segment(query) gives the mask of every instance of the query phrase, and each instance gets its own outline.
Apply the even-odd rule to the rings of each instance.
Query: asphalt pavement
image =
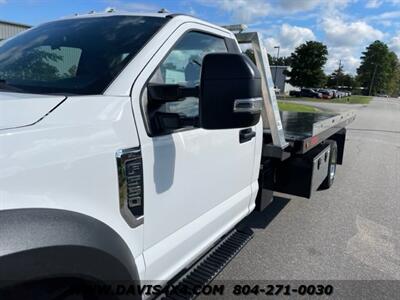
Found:
[[[344,165],[338,167],[335,181],[331,190],[315,192],[310,200],[281,194],[277,194],[269,207],[262,213],[254,212],[244,222],[255,232],[254,237],[218,276],[215,280],[400,280],[400,99],[375,98],[369,105],[356,105],[307,103],[330,110],[338,110],[351,109],[356,111],[358,119],[349,126],[344,161]]]

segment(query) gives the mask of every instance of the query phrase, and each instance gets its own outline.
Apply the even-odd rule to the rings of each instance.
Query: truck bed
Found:
[[[298,153],[305,153],[317,145],[342,129],[355,120],[355,113],[351,111],[340,113],[313,113],[282,111],[280,113],[286,141],[288,142],[293,150]],[[264,136],[270,135],[270,129],[264,129]]]

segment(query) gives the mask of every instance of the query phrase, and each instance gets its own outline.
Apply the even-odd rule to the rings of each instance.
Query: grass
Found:
[[[309,112],[314,113],[319,112],[322,111],[317,108],[307,105],[300,104],[296,103],[291,103],[278,101],[278,105],[280,110],[283,111],[303,112]]]
[[[299,97],[301,98],[291,97],[287,97],[283,100],[295,100],[302,101],[315,102],[330,103],[334,103],[355,104],[368,104],[372,100],[372,96],[363,96],[356,95],[348,97],[331,99],[323,99],[309,98],[305,98]]]

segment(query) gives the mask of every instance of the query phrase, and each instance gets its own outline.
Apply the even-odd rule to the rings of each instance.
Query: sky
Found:
[[[0,0],[0,20],[7,20],[32,25],[37,25],[44,22],[75,14],[83,14],[92,11],[101,12],[108,8],[113,8],[120,11],[151,12],[164,8],[171,12],[190,14],[219,25],[244,23],[248,25],[250,30],[256,30],[261,32],[267,49],[272,56],[277,56],[276,46],[280,46],[280,56],[288,56],[298,46],[306,41],[315,40],[322,42],[328,46],[329,55],[325,70],[328,74],[336,69],[341,61],[345,71],[351,74],[355,74],[360,62],[361,54],[370,43],[376,40],[383,40],[400,58],[400,0],[140,0],[136,1],[132,0]]]

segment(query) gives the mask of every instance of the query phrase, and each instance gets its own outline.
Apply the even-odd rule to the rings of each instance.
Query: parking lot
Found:
[[[394,99],[376,98],[368,105],[323,104],[319,103],[309,104],[331,110],[356,109],[357,119],[348,129],[345,164],[338,168],[336,182],[331,190],[320,192],[316,192],[310,200],[284,195],[277,195],[271,205],[262,213],[253,212],[244,222],[255,232],[254,237],[217,278],[217,280],[368,280],[372,279],[387,280],[400,280],[400,173],[399,169],[400,163],[400,100]]]

